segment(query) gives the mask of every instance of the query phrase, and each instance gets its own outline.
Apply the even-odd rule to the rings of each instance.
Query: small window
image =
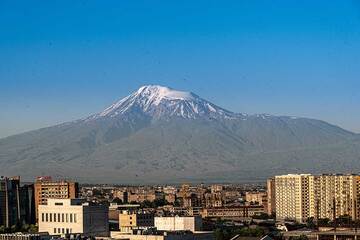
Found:
[[[55,228],[54,228],[54,232],[55,234],[57,229]]]
[[[47,214],[46,212],[45,217],[46,222],[48,222],[48,212]]]
[[[54,222],[56,222],[56,218],[57,214],[55,212],[54,214]]]
[[[65,217],[63,212],[62,215],[62,222],[65,222],[65,219],[64,221]]]
[[[74,222],[73,221],[73,215],[74,214],[70,213],[70,223]]]
[[[45,219],[44,215],[46,214],[42,213],[42,221],[43,223]]]
[[[76,213],[74,213],[74,223],[78,222],[77,221],[76,217]]]
[[[64,205],[63,204],[62,202],[56,202],[55,205],[60,206]]]

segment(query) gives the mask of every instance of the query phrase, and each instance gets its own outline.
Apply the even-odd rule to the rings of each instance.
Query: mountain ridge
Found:
[[[30,169],[23,175],[30,180],[37,175],[63,175],[88,182],[125,182],[129,183],[140,182],[165,182],[192,179],[207,179],[212,182],[218,179],[237,180],[246,178],[251,179],[289,171],[335,171],[360,170],[360,137],[356,134],[320,120],[299,117],[236,113],[231,112],[205,100],[195,94],[156,85],[144,86],[126,97],[114,103],[104,110],[85,118],[0,139],[0,174],[18,174],[25,169]]]

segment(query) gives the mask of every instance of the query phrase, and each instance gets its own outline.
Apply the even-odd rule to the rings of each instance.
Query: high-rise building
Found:
[[[306,221],[307,218],[311,216],[311,208],[314,206],[311,206],[310,201],[311,195],[309,190],[310,186],[309,185],[313,182],[312,179],[314,177],[309,174],[287,174],[289,175],[275,176],[275,193],[276,211],[276,215],[277,219],[284,220],[290,219],[302,222]]]
[[[47,203],[43,205],[39,205],[38,211],[39,213],[39,232],[47,232],[51,235],[59,235],[75,233],[94,237],[98,236],[101,237],[105,237],[109,236],[108,215],[108,207],[103,205],[97,205],[87,202],[82,199],[48,199]]]
[[[14,225],[21,224],[30,224],[34,223],[34,216],[35,218],[34,209],[34,205],[33,186],[31,185],[20,186],[20,177],[13,177],[9,178],[5,177],[0,177],[0,224],[6,227],[10,227]]]
[[[290,175],[275,176],[275,197],[276,217],[281,220],[290,219],[296,220],[300,222],[304,222],[310,217],[317,219],[322,219],[327,218],[331,220],[347,214],[353,219],[360,219],[359,203],[360,201],[360,176],[357,175],[327,174],[317,176],[306,174],[288,174]]]
[[[359,176],[355,175],[341,175],[323,175],[315,177],[315,217],[320,219],[321,218],[327,218],[332,219],[343,215],[347,215],[352,217],[352,219],[358,219],[357,209],[356,204],[359,198],[358,189]]]
[[[78,198],[78,194],[79,190],[78,187],[78,183],[63,180],[59,181],[53,181],[51,177],[45,176],[47,177],[38,177],[34,185],[35,191],[35,209],[36,217],[38,217],[38,206],[47,204],[47,200],[51,198],[56,199],[67,199]]]
[[[271,178],[267,180],[267,205],[266,210],[269,215],[275,213],[275,208],[276,210],[275,203],[276,205],[275,198],[275,178]]]

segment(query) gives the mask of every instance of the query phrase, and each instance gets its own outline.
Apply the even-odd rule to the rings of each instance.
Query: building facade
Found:
[[[275,178],[271,178],[267,180],[267,205],[266,210],[267,214],[271,215],[272,214],[276,213],[276,209],[275,194]]]
[[[59,235],[76,233],[77,234],[81,234],[87,236],[97,236],[104,237],[109,236],[108,215],[108,207],[101,205],[94,205],[81,199],[48,199],[46,205],[39,205],[38,211],[39,213],[39,219],[38,223],[39,227],[39,232],[47,232],[51,235]]]
[[[1,177],[0,180],[0,226],[4,226],[8,228],[14,225],[21,224],[33,224],[35,221],[34,199],[33,192],[33,185],[28,185],[20,186],[20,177],[13,177],[9,178],[5,177]]]
[[[360,219],[359,207],[360,197],[360,176],[356,175],[330,174],[317,175],[317,176],[306,174],[288,174],[290,175],[275,176],[275,198],[276,216],[278,220],[295,220],[299,222],[305,222],[308,218],[323,219],[327,218],[331,220],[346,215],[350,216],[353,220]]]
[[[122,211],[119,215],[119,228],[120,232],[128,233],[132,233],[134,230],[138,230],[145,229],[150,227],[154,227],[154,216],[153,214],[141,211],[137,211],[125,210],[127,211]]]
[[[67,181],[61,180],[63,181],[53,181],[51,177],[45,176],[47,177],[38,177],[34,185],[35,195],[35,213],[38,218],[38,205],[46,205],[49,198],[58,199],[73,199],[78,198],[78,191],[79,193],[78,183],[74,182]]]
[[[199,216],[190,216],[186,217],[174,216],[172,217],[155,217],[154,223],[157,230],[162,231],[189,231],[194,232],[203,230],[202,229],[202,218]]]

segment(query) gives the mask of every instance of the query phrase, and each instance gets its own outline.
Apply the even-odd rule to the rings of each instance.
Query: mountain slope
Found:
[[[322,121],[304,118],[282,117],[267,115],[252,115],[233,113],[206,101],[193,93],[183,92],[160,86],[144,86],[129,96],[115,103],[103,111],[83,119],[6,138],[0,140],[0,175],[20,174],[30,181],[35,175],[49,174],[62,177],[69,177],[88,182],[122,182],[126,183],[153,182],[173,182],[189,180],[205,181],[255,179],[277,173],[292,171],[356,171],[360,169],[360,139],[357,135]]]

